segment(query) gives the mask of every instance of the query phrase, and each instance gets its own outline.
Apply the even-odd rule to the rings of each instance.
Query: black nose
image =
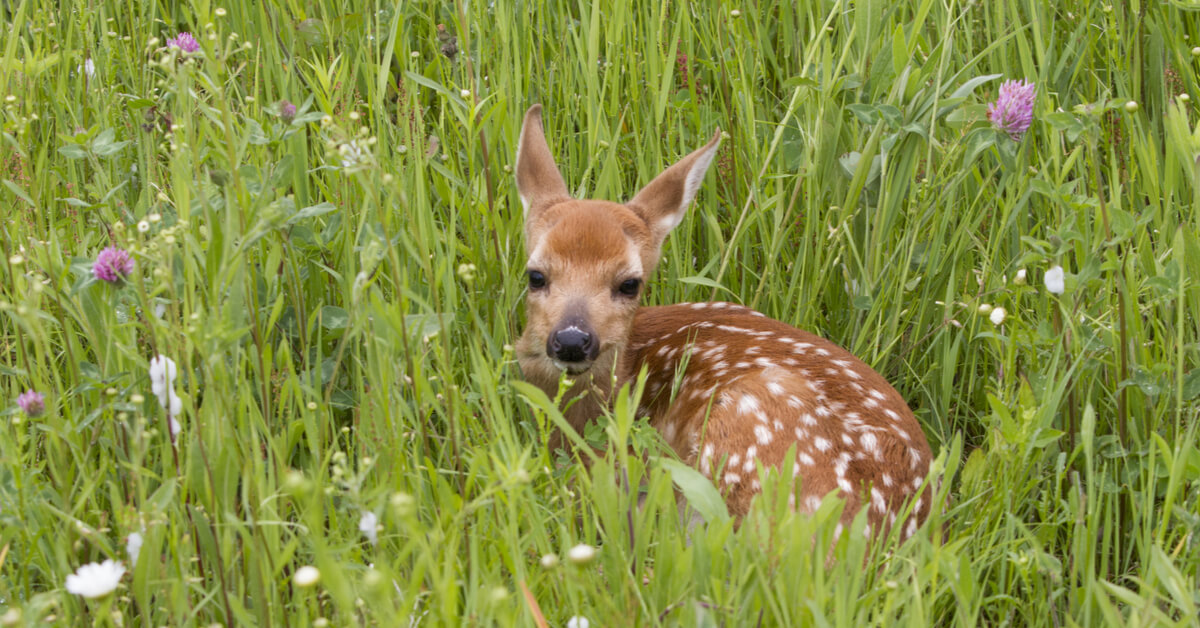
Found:
[[[548,351],[552,358],[569,363],[593,359],[596,357],[596,345],[593,334],[583,330],[576,326],[569,326],[551,334],[548,344]]]

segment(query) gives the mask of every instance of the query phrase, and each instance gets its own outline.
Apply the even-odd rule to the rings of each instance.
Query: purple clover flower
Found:
[[[1037,89],[1035,84],[1022,79],[1021,81],[1007,81],[1000,86],[998,99],[988,107],[988,118],[996,129],[1006,132],[1012,140],[1019,141],[1032,124],[1033,105]]]
[[[167,46],[170,48],[176,48],[186,54],[193,54],[200,51],[200,45],[190,32],[184,31],[179,33],[175,37],[167,39]]]
[[[26,416],[32,418],[40,416],[44,411],[45,407],[44,400],[44,395],[30,389],[17,397],[17,403]]]
[[[279,101],[278,106],[279,115],[283,122],[289,124],[295,119],[297,113],[297,109],[296,105],[285,99]]]
[[[127,251],[112,246],[102,250],[97,257],[92,269],[94,277],[99,280],[112,284],[120,284],[134,271],[134,262]]]

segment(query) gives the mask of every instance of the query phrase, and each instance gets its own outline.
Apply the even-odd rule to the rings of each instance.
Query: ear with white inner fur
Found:
[[[545,137],[541,120],[542,105],[534,104],[525,114],[516,155],[516,183],[523,206],[527,226],[532,218],[531,213],[536,213],[553,203],[570,198],[566,185],[555,163]]]
[[[661,173],[626,204],[646,222],[657,245],[660,246],[668,233],[681,222],[685,212],[697,193],[707,170],[717,152],[721,139],[719,128],[706,145],[684,157]]]

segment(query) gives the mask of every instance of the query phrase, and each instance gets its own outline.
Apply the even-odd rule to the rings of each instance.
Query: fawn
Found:
[[[760,489],[757,468],[780,468],[789,449],[794,452],[793,473],[800,478],[799,494],[790,495],[789,505],[803,512],[813,512],[826,494],[835,490],[846,502],[838,532],[869,504],[867,537],[892,529],[907,500],[916,499],[901,538],[909,538],[931,510],[931,491],[923,485],[932,454],[921,427],[899,393],[878,373],[835,344],[741,306],[722,302],[639,307],[639,296],[658,262],[664,238],[681,221],[718,149],[720,134],[658,175],[627,203],[572,199],[545,140],[539,104],[525,114],[517,151],[515,177],[523,207],[528,258],[527,325],[515,348],[523,376],[553,397],[564,370],[575,382],[564,398],[566,420],[578,431],[600,414],[613,389],[637,377],[643,366],[648,373],[640,411],[682,460],[716,481],[733,515],[741,518]]]

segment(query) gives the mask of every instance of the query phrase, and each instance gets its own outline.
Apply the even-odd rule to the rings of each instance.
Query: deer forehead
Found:
[[[625,206],[601,201],[571,201],[558,204],[546,211],[544,215],[530,231],[531,252],[528,263],[529,268],[553,272],[556,276],[551,280],[582,278],[589,276],[606,279],[619,275],[641,278],[648,270],[647,250],[649,246],[650,235],[645,223]]]

